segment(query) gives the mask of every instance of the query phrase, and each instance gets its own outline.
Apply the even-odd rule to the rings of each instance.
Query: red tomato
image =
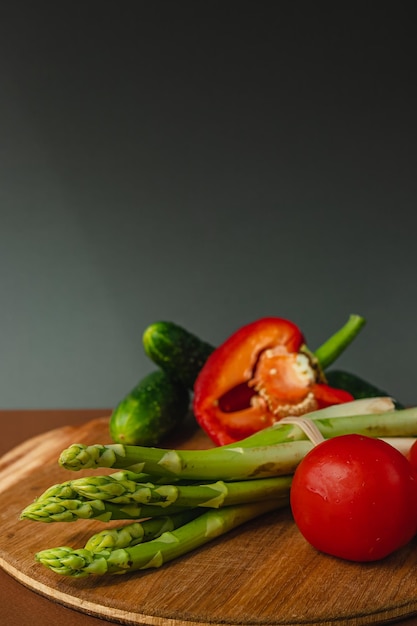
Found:
[[[329,439],[318,445],[302,460],[294,475],[291,491],[291,507],[294,519],[301,533],[310,544],[320,551],[341,558],[357,562],[373,561],[383,558],[410,541],[417,532],[417,475],[406,458],[392,446],[383,441],[359,435],[346,435]]]

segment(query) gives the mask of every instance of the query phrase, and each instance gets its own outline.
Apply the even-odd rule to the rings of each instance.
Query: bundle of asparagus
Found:
[[[288,505],[292,476],[297,466],[313,445],[299,425],[278,423],[239,442],[207,450],[171,450],[117,444],[107,445],[74,444],[62,452],[59,461],[61,466],[71,471],[105,468],[120,470],[108,475],[94,475],[67,481],[50,487],[21,513],[21,519],[45,522],[67,522],[81,519],[112,520],[124,520],[124,526],[104,530],[92,536],[82,548],[60,547],[39,551],[35,559],[58,574],[75,577],[122,573],[156,567],[187,553],[252,519]],[[325,438],[354,433],[383,438],[395,438],[389,442],[401,444],[403,438],[417,437],[417,408],[395,410],[390,398],[373,398],[330,407],[307,414]]]

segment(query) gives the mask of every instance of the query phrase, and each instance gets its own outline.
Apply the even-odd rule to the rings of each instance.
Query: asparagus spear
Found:
[[[73,488],[82,496],[86,498],[102,500],[116,504],[128,504],[132,503],[145,504],[150,504],[164,508],[174,505],[190,508],[198,507],[217,508],[249,501],[257,501],[288,495],[292,477],[288,476],[273,477],[248,481],[225,482],[219,481],[210,484],[174,485],[165,485],[157,486],[150,483],[140,483],[130,480],[116,480],[110,476],[89,476],[72,482]]]
[[[151,568],[156,568],[171,560],[175,559],[211,541],[248,521],[268,512],[284,506],[280,500],[273,500],[232,506],[208,511],[189,522],[172,531],[163,533],[159,538],[130,547],[113,550],[103,550],[99,552],[93,552],[84,548],[78,549],[73,549],[69,547],[58,547],[41,551],[36,554],[36,560],[58,574],[79,578],[91,575],[118,574]]]
[[[388,417],[390,421],[395,407],[394,402],[388,397],[376,397],[357,400],[342,405],[335,405],[309,413],[308,418],[316,422],[322,419],[322,432],[328,437],[333,435],[332,431],[338,427],[348,430],[345,422],[353,416],[379,414],[391,411]],[[241,441],[230,444],[224,447],[252,447],[266,445],[271,445],[287,441],[294,441],[305,438],[304,432],[296,425],[285,425],[278,422],[274,426],[261,430]],[[171,478],[167,476],[159,477],[127,470],[123,470],[111,474],[112,478],[119,480],[132,480],[138,482],[149,481],[163,483]],[[75,498],[79,495],[72,487],[72,481],[51,486],[40,497],[57,496],[61,498]],[[339,419],[346,420],[333,424],[332,419]],[[369,434],[367,430],[362,433]]]
[[[74,444],[62,452],[59,461],[62,467],[71,470],[105,467],[124,468],[136,472],[144,472],[153,476],[161,476],[183,478],[195,480],[241,480],[272,476],[284,475],[292,473],[313,444],[305,439],[305,435],[298,426],[277,423],[274,427],[261,431],[256,441],[262,437],[263,446],[247,447],[247,441],[243,440],[239,445],[222,446],[206,450],[169,450],[117,444],[106,445],[98,444],[92,445]],[[417,406],[409,409],[389,411],[379,414],[356,415],[344,417],[314,419],[315,423],[324,437],[332,437],[343,434],[354,433],[376,437],[417,436]]]
[[[270,446],[244,449],[240,447],[231,448],[221,447],[205,450],[169,450],[119,444],[104,445],[100,444],[90,445],[74,444],[62,452],[59,461],[62,467],[71,470],[106,467],[125,468],[135,471],[144,471],[154,476],[179,477],[194,480],[239,480],[284,475],[294,472],[300,461],[313,446],[310,441],[299,441]]]
[[[179,513],[145,520],[141,522],[135,522],[122,526],[101,531],[91,536],[85,544],[84,548],[93,552],[99,552],[103,550],[112,550],[122,548],[129,547],[155,539],[167,531],[171,531],[188,522],[201,514],[201,511],[188,509]]]
[[[316,423],[321,430],[324,437],[328,438],[341,434],[350,434],[349,422],[352,417],[359,417],[355,423],[359,426],[362,417],[378,414],[389,413],[388,420],[397,420],[398,416],[395,412],[395,404],[390,397],[372,397],[359,399],[313,411],[301,417],[309,419]],[[278,421],[273,425],[261,430],[237,442],[230,443],[225,447],[250,447],[275,444],[287,441],[292,441],[306,438],[304,432],[296,425],[288,425]],[[371,434],[373,420],[364,420],[362,434]],[[406,414],[405,418],[408,422],[410,416]],[[335,419],[345,420],[335,423]]]
[[[216,508],[248,502],[257,502],[276,498],[288,504],[292,476],[280,476],[263,479],[226,483],[219,481],[215,484],[180,487],[170,485],[154,488],[163,490],[149,503],[143,503],[143,491],[150,492],[149,487],[140,487],[135,491],[127,491],[122,502],[109,501],[102,498],[108,497],[112,487],[118,486],[117,481],[107,481],[107,477],[96,477],[97,484],[108,491],[98,492],[98,498],[89,499],[82,495],[77,499],[64,500],[56,497],[40,498],[24,509],[20,518],[46,522],[76,521],[78,519],[97,519],[108,522],[112,519],[136,519],[166,515],[167,508],[173,512],[199,507]],[[91,492],[91,486],[97,488],[92,481],[87,479],[86,490]]]
[[[73,480],[64,481],[66,482],[54,484],[46,489],[43,493],[36,498],[36,501],[42,500],[46,500],[50,498],[58,498],[62,500],[73,499],[79,499],[79,492],[73,488]],[[133,472],[125,471],[119,471],[121,472],[116,472],[110,475],[114,480],[132,480],[139,482],[150,479],[149,475],[141,474],[137,474]]]
[[[79,499],[80,492],[74,488],[74,483],[78,482],[81,479],[77,479],[77,481],[69,480],[62,483],[55,484],[46,489],[41,495],[37,497],[37,500],[44,500],[52,497],[56,497],[62,499]],[[158,477],[151,477],[147,474],[140,473],[140,474],[126,470],[122,470],[111,474],[110,476],[113,481],[134,481],[138,483],[152,479],[154,483],[159,484]],[[163,480],[161,484],[165,484]]]
[[[51,498],[58,498],[63,500],[74,499],[78,499],[78,493],[73,489],[71,479],[62,483],[53,484],[48,488],[39,496],[36,499],[36,501],[43,500],[47,500]]]
[[[80,497],[76,498],[62,499],[58,497],[52,496],[48,498],[39,498],[25,508],[19,518],[48,523],[53,522],[72,522],[82,519],[94,519],[106,522],[113,520],[136,520],[166,515],[166,511],[161,506],[132,504],[119,505],[101,500],[91,500]],[[177,513],[183,511],[182,507],[171,506],[170,513]]]

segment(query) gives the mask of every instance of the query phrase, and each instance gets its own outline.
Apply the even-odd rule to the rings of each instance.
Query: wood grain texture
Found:
[[[24,585],[52,600],[90,615],[129,625],[146,624],[150,626],[218,626],[228,624],[234,626],[333,625],[360,626],[366,624],[381,624],[417,613],[417,540],[382,562],[363,565],[344,562],[319,554],[306,543],[297,531],[288,510],[266,515],[159,569],[103,578],[68,579],[54,574],[34,561],[34,553],[45,548],[63,545],[81,547],[90,535],[105,527],[102,522],[80,521],[69,524],[45,524],[19,520],[20,511],[50,485],[66,480],[75,475],[57,466],[57,460],[61,451],[73,442],[110,443],[107,431],[108,418],[104,417],[81,426],[59,428],[25,442],[0,459],[0,492],[2,504],[0,511],[0,566]],[[201,449],[211,445],[203,432],[191,425],[180,436],[164,446]]]

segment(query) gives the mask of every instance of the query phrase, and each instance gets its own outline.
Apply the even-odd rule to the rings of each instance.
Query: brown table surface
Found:
[[[62,606],[27,589],[2,570],[0,568],[0,610],[1,614],[0,623],[10,626],[45,626],[45,624],[58,624],[62,626],[102,626],[115,623],[102,619],[98,619]],[[110,415],[110,409],[89,410],[0,410],[0,420],[2,436],[0,440],[0,456],[24,441],[32,437],[47,431],[67,425],[77,425],[98,417]],[[395,623],[406,626],[417,626],[417,617]]]

